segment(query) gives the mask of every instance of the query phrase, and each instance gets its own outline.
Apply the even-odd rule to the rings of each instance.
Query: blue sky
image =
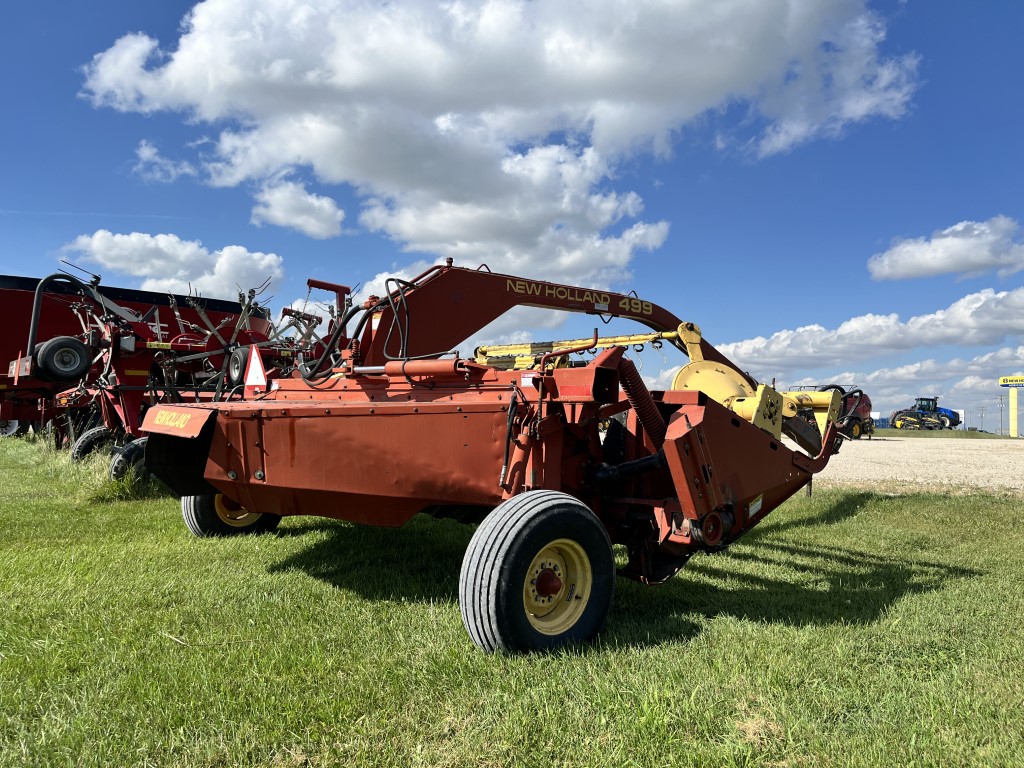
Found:
[[[786,384],[840,381],[861,384],[884,413],[921,395],[938,394],[948,407],[966,409],[969,425],[998,429],[998,376],[1024,373],[1024,223],[1021,74],[1024,7],[1017,3],[762,1],[670,4],[637,0],[370,3],[341,0],[208,0],[204,3],[115,1],[96,4],[42,1],[12,5],[0,34],[0,76],[7,108],[0,124],[0,273],[44,276],[64,258],[102,274],[105,284],[179,290],[191,283],[213,297],[272,278],[275,309],[303,298],[307,276],[371,288],[387,273],[412,274],[450,254],[461,265],[638,293],[700,324],[709,339],[756,376]],[[488,340],[587,334],[592,321],[582,317],[557,328],[526,312],[486,330]],[[676,360],[653,357],[643,373],[663,382]]]

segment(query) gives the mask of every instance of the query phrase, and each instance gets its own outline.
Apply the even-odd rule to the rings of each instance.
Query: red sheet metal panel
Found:
[[[493,505],[501,501],[502,489],[498,484],[504,446],[507,415],[496,401],[488,404],[456,404],[373,403],[357,406],[293,405],[284,409],[271,407],[272,403],[232,405],[219,415],[205,475],[212,484],[250,509],[279,514],[313,514],[387,527],[400,525],[426,506],[437,504]],[[191,413],[195,408],[182,408],[177,410]]]

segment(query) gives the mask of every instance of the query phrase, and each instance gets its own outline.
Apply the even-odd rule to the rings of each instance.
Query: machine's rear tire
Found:
[[[70,382],[80,379],[91,367],[91,356],[89,348],[79,339],[69,336],[60,336],[49,340],[40,345],[35,354],[37,367],[50,380]]]
[[[211,494],[181,497],[182,516],[187,527],[195,536],[203,538],[210,537],[267,533],[277,528],[281,520],[279,515],[250,512],[222,494]]]
[[[98,450],[106,450],[112,453],[119,445],[121,441],[118,435],[105,426],[98,426],[85,431],[74,443],[71,448],[70,457],[72,461],[80,461]]]
[[[591,510],[574,497],[555,491],[531,491],[501,502],[477,529],[464,555],[459,584],[459,601],[464,624],[473,642],[485,652],[522,652],[553,649],[591,640],[604,625],[614,592],[615,572],[613,555],[607,531]]]

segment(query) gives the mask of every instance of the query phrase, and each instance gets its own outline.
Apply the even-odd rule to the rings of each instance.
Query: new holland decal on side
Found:
[[[506,290],[519,295],[534,296],[592,305],[594,309],[601,312],[608,311],[612,298],[609,293],[597,291],[510,278],[506,280]],[[648,315],[653,314],[653,306],[651,302],[628,296],[620,299],[617,304],[621,313]]]
[[[183,429],[187,426],[193,415],[189,413],[165,411],[162,410],[155,415],[154,421],[156,425],[166,426],[178,429]]]

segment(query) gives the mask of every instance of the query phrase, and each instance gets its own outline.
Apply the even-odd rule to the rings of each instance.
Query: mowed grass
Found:
[[[590,647],[548,655],[486,656],[470,644],[456,603],[459,566],[472,528],[419,517],[400,530],[361,528],[316,518],[289,518],[273,536],[198,541],[186,532],[176,500],[162,495],[134,501],[102,481],[103,463],[76,467],[27,440],[6,439],[0,450],[0,766],[623,766],[1020,765],[1024,762],[1024,546],[1020,499],[989,496],[886,495],[862,491],[801,493],[725,554],[697,557],[670,583],[656,588],[620,580],[606,632]]]

